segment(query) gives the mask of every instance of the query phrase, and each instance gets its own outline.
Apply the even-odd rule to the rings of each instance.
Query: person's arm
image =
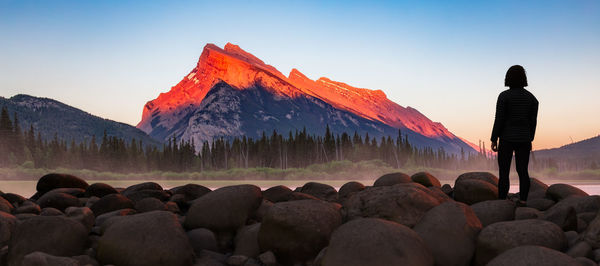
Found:
[[[505,123],[505,118],[506,120],[505,113],[505,98],[504,94],[501,93],[498,98],[497,100],[495,118],[492,133],[491,139],[492,143],[497,143],[497,141]]]
[[[538,101],[537,101],[534,96],[534,102],[532,108],[530,119],[530,123],[531,127],[530,132],[531,140],[529,141],[533,141],[535,135],[537,123],[538,105],[539,105]]]

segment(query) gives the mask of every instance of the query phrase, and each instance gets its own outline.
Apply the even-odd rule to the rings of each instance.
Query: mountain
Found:
[[[592,161],[600,163],[600,134],[598,136],[563,146],[558,148],[539,150],[534,151],[536,159],[545,158],[552,158],[557,160],[570,161],[577,161],[582,162],[586,161],[590,162]]]
[[[12,119],[16,111],[22,130],[29,130],[30,125],[33,125],[35,131],[40,133],[43,139],[50,140],[56,134],[58,138],[69,141],[72,139],[78,143],[84,140],[90,141],[94,134],[99,144],[101,140],[105,129],[108,136],[115,136],[130,141],[133,137],[137,140],[142,140],[144,145],[148,144],[152,145],[161,146],[162,142],[153,139],[142,131],[130,125],[98,117],[76,108],[67,105],[53,99],[36,97],[20,94],[9,98],[0,97],[0,108],[6,106]]]
[[[362,135],[367,134],[377,137],[386,136],[396,137],[399,128],[403,135],[408,135],[410,142],[420,147],[428,146],[436,149],[443,147],[447,152],[458,153],[462,150],[466,152],[475,152],[472,146],[450,132],[440,123],[433,122],[414,108],[401,106],[388,99],[383,91],[358,88],[322,77],[315,81],[308,78],[295,68],[287,77],[273,67],[235,45],[229,43],[222,49],[213,44],[206,44],[195,68],[169,91],[148,102],[143,108],[142,119],[137,127],[157,139],[165,140],[171,137],[181,138],[199,143],[218,137],[228,137],[239,136],[259,137],[263,131],[269,133],[273,130],[286,134],[290,130],[301,130],[305,128],[311,134],[324,134],[326,124],[335,133],[347,132],[352,135],[355,131]]]

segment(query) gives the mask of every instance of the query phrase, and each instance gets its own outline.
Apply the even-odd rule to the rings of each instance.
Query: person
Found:
[[[525,69],[519,65],[513,65],[508,70],[505,77],[505,86],[510,88],[501,92],[497,100],[495,118],[491,138],[492,143],[491,147],[493,151],[497,153],[499,172],[498,195],[500,199],[506,199],[509,188],[509,175],[512,158],[514,151],[515,157],[516,168],[519,178],[519,192],[520,204],[524,204],[527,199],[530,185],[530,179],[528,171],[529,156],[531,151],[536,129],[538,109],[538,101],[532,93],[525,89],[528,85]]]

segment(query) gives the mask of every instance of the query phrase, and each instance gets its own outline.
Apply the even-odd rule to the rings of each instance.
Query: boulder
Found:
[[[469,265],[475,252],[475,244],[478,233],[482,229],[482,225],[472,209],[468,205],[457,202],[446,202],[429,210],[414,227],[413,229],[423,240],[431,252],[436,262],[436,265]]]
[[[125,196],[135,203],[146,198],[155,198],[161,201],[167,201],[171,196],[170,192],[162,190],[144,189],[145,190],[132,191],[126,194],[127,195],[123,194]]]
[[[65,214],[61,211],[55,208],[49,207],[45,207],[47,208],[42,209],[39,215],[42,216],[61,216]]]
[[[55,193],[63,193],[76,197],[85,197],[85,190],[80,188],[57,188],[49,191],[44,194]]]
[[[36,189],[38,193],[43,194],[53,189],[60,188],[76,188],[85,189],[88,187],[88,183],[82,179],[78,177],[72,175],[55,173],[51,173],[41,177],[37,182]]]
[[[219,253],[206,250],[202,250],[200,254],[196,258],[194,266],[228,266],[225,262],[227,258],[224,254]]]
[[[358,265],[369,265],[373,266],[382,265],[409,265],[413,266],[428,265],[434,265],[434,259],[425,242],[412,230],[404,225],[376,218],[362,218],[353,220],[342,225],[332,234],[329,245],[323,255],[321,265],[325,266],[334,265],[345,265],[349,266]]]
[[[262,221],[262,219],[266,214],[270,208],[271,207],[275,204],[265,199],[264,198],[261,204],[257,210],[254,213],[251,218],[256,221],[258,222]]]
[[[527,245],[533,245],[542,246],[556,250],[561,251],[565,250],[567,246],[567,240],[561,228],[555,224],[549,221],[534,219],[522,220],[499,222],[490,225],[483,228],[478,236],[476,245],[475,262],[476,265],[484,265],[503,252],[515,247]]]
[[[391,186],[397,184],[405,183],[409,183],[413,181],[412,180],[409,175],[399,172],[395,172],[397,173],[392,173],[386,174],[380,177],[375,181],[373,186],[375,187],[384,186]]]
[[[255,212],[262,202],[262,195],[259,187],[252,185],[237,185],[231,186],[223,187],[208,193],[198,199],[194,200],[187,213],[185,220],[185,227],[190,229],[197,228],[207,228],[214,231],[234,230],[241,226],[246,224],[247,219]]]
[[[491,260],[487,266],[526,266],[535,265],[554,266],[577,265],[579,264],[571,257],[561,252],[543,246],[529,245],[524,245],[509,249],[498,256]]]
[[[517,207],[515,211],[515,220],[533,219],[537,219],[544,214],[540,211],[534,208],[526,207]]]
[[[337,201],[338,197],[338,192],[331,186],[326,184],[314,182],[308,182],[301,188],[300,192],[311,195],[319,199],[327,201]]]
[[[233,255],[229,257],[226,260],[227,265],[234,266],[240,266],[245,265],[249,258],[247,256],[241,255]]]
[[[5,199],[13,205],[20,205],[25,201],[28,200],[20,195],[12,193],[8,193],[2,194],[0,192],[0,197],[4,198]]]
[[[348,198],[353,194],[357,192],[361,191],[365,189],[365,186],[361,183],[354,181],[350,181],[352,182],[348,182],[341,186],[338,192],[339,200],[341,202]]]
[[[273,252],[269,251],[268,251],[259,255],[258,258],[261,263],[266,266],[275,266],[277,265],[277,261],[275,256]]]
[[[595,249],[596,249],[600,248],[600,215],[596,215],[596,216],[588,225],[584,233],[583,234],[583,239],[587,242]]]
[[[138,191],[147,190],[154,190],[161,191],[164,189],[160,185],[154,182],[142,182],[144,183],[135,184],[130,186],[126,188],[120,193],[124,195],[124,196],[128,196],[128,194]]]
[[[67,217],[79,222],[83,225],[85,226],[88,231],[94,226],[95,222],[95,217],[93,213],[90,208],[86,207],[70,207],[65,210],[65,214]]]
[[[543,215],[539,218],[541,219],[552,222],[559,226],[564,231],[577,231],[578,226],[578,222],[576,213],[574,208],[570,206],[562,206],[559,208],[551,208],[543,213]]]
[[[548,209],[553,206],[556,202],[550,199],[542,198],[538,198],[540,199],[528,199],[526,203],[526,206],[529,207],[534,208],[541,211],[544,211]]]
[[[273,205],[263,218],[258,234],[258,242],[261,250],[266,251],[270,250],[274,252],[279,260],[285,263],[304,262],[315,257],[320,250],[327,245],[331,233],[342,223],[342,219],[339,209],[339,205],[317,200],[299,200],[295,201],[280,202]]]
[[[167,209],[165,204],[161,201],[155,198],[149,197],[150,198],[145,198],[138,201],[134,205],[136,210],[141,213],[146,212],[158,210],[166,211]]]
[[[558,183],[559,184],[554,184],[548,187],[546,191],[546,197],[558,202],[559,201],[568,197],[573,196],[588,196],[588,194],[580,189],[571,185]]]
[[[7,200],[2,197],[0,197],[0,212],[10,213],[14,210],[14,206]]]
[[[0,247],[2,247],[6,245],[10,239],[12,234],[14,231],[16,227],[17,222],[17,218],[14,216],[8,213],[4,212],[0,212]]]
[[[199,255],[202,250],[208,250],[218,252],[217,242],[215,234],[211,231],[207,229],[203,228],[197,228],[192,230],[191,230],[186,233],[190,243],[195,253],[195,254]]]
[[[548,189],[548,185],[547,185],[536,178],[530,178],[530,186],[527,200],[545,198],[546,194],[546,190]]]
[[[115,194],[119,192],[116,189],[109,185],[104,183],[94,183],[87,187],[85,191],[85,196],[90,197],[94,196],[100,198],[110,194]]]
[[[287,200],[285,201],[307,200],[305,199],[320,200],[314,196],[305,193],[299,192],[293,191],[293,192],[289,194]]]
[[[23,259],[21,265],[44,266],[54,266],[58,265],[63,266],[80,266],[79,262],[75,259],[69,257],[65,257],[55,256],[42,252],[37,251],[27,254]]]
[[[166,211],[154,211],[150,212],[126,216],[116,217],[112,218],[103,224],[103,233],[98,241],[97,256],[98,261],[103,264],[126,265],[192,265],[194,260],[194,253],[185,232],[177,220],[175,215]]]
[[[34,202],[30,201],[31,200],[26,200],[17,208],[14,211],[14,213],[26,213],[39,214],[41,213],[41,209],[39,205]]]
[[[447,195],[452,198],[453,198],[453,188],[448,184],[444,184],[443,186],[442,184],[441,190]]]
[[[196,199],[210,192],[212,190],[204,186],[196,184],[186,184],[186,185],[175,187],[169,190],[173,195],[175,195],[179,194],[184,196],[184,200],[187,201],[191,201]]]
[[[578,257],[574,259],[579,265],[580,266],[596,266],[599,264],[586,257]]]
[[[566,254],[574,258],[581,257],[586,257],[591,254],[592,248],[590,244],[584,241],[581,241],[570,247],[566,253]]]
[[[92,204],[90,208],[94,213],[95,216],[97,217],[105,213],[106,213],[122,209],[133,209],[134,205],[132,201],[126,197],[120,194],[110,194],[101,198],[93,204]]]
[[[42,208],[46,208],[49,207],[57,209],[64,213],[65,208],[72,207],[77,207],[82,206],[78,198],[69,194],[60,192],[47,192],[37,200],[37,204]]]
[[[260,253],[260,248],[258,244],[258,234],[261,224],[256,222],[255,224],[245,226],[240,228],[237,232],[234,239],[234,243],[235,248],[233,254],[236,255],[242,255],[251,258],[258,256]]]
[[[578,219],[581,219],[588,223],[589,223],[596,217],[597,213],[598,212],[582,212],[577,214]]]
[[[96,217],[95,221],[95,225],[100,226],[106,221],[110,218],[114,217],[132,215],[137,213],[135,210],[127,208],[128,209],[121,209],[105,213],[102,214]]]
[[[81,223],[63,216],[36,216],[21,221],[17,226],[11,237],[9,244],[8,265],[21,265],[25,255],[36,251],[40,251],[55,256],[73,256],[82,254],[87,241],[88,231]]]
[[[439,203],[450,201],[455,201],[445,193],[440,187],[431,186],[429,187],[427,193],[436,198],[441,202]]]
[[[270,188],[262,192],[264,198],[274,203],[288,200],[289,196],[292,192],[292,190],[291,189],[287,187],[282,185],[278,185]]]
[[[456,184],[462,181],[469,180],[477,180],[486,182],[493,185],[497,187],[498,185],[498,179],[494,174],[487,172],[469,172],[459,175],[459,176],[455,181],[455,186],[457,185]]]
[[[515,220],[515,209],[516,207],[515,203],[509,200],[488,200],[473,204],[471,207],[474,212],[481,222],[482,226],[485,227],[489,225],[497,222]]]
[[[455,200],[471,205],[480,202],[488,200],[493,200],[498,199],[498,188],[493,184],[487,181],[482,180],[478,179],[469,179],[463,178],[463,180],[457,179],[454,187],[453,194]]]
[[[563,209],[567,207],[572,207],[577,214],[587,212],[592,212],[597,213],[600,209],[600,196],[596,195],[592,196],[572,196],[565,198],[558,202],[548,209],[548,211],[555,209]]]
[[[356,193],[344,202],[343,212],[348,220],[365,217],[380,218],[392,221],[411,227],[415,225],[427,211],[440,204],[440,200],[427,193],[428,189],[419,184],[411,183],[413,184],[400,184],[392,186],[371,187]]]
[[[419,172],[411,176],[412,181],[418,183],[419,183],[426,187],[441,187],[441,184],[437,178],[431,174],[427,172]]]

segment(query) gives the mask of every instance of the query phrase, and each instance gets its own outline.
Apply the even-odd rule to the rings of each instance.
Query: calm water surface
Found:
[[[242,184],[253,184],[265,189],[277,185],[284,185],[293,189],[306,183],[312,181],[326,183],[338,189],[345,183],[353,180],[150,180],[159,184],[166,189],[190,183],[199,184],[214,189],[224,186]],[[18,194],[27,197],[35,194],[37,181],[11,181],[0,180],[0,191],[5,193],[9,192]],[[581,189],[591,195],[600,195],[600,180],[543,180],[546,184],[565,183],[573,185]],[[114,187],[126,187],[135,184],[148,181],[148,180],[85,180],[90,184],[98,182],[107,183]],[[518,182],[511,180],[510,192],[518,192]],[[372,185],[375,180],[357,180],[366,185]],[[441,183],[453,185],[454,180],[442,180]]]

